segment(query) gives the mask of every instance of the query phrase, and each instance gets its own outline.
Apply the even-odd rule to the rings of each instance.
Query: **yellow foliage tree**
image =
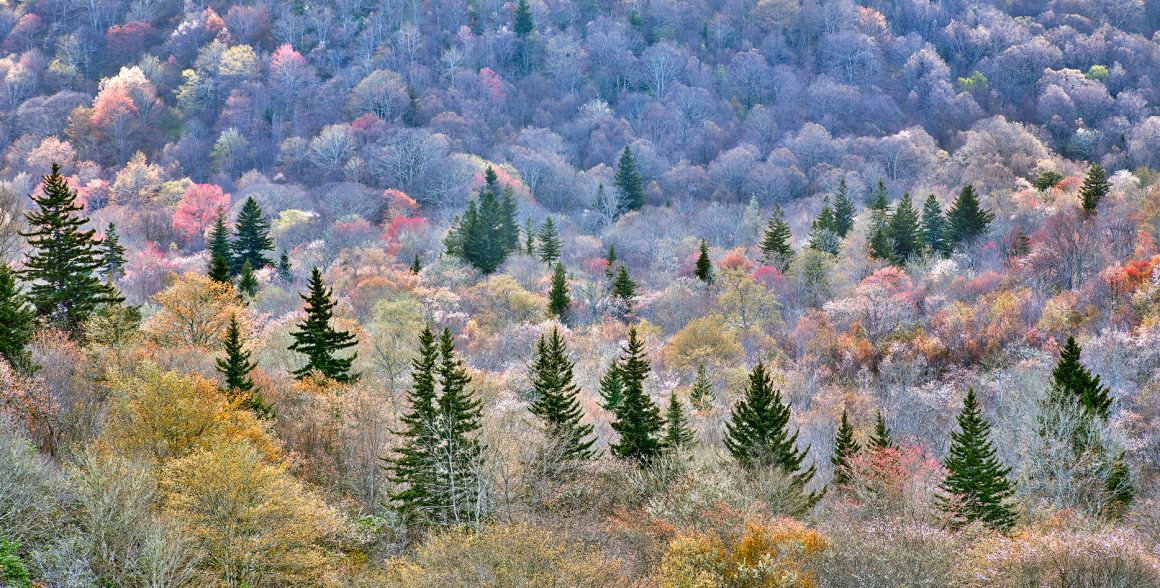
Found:
[[[534,324],[544,319],[546,308],[546,299],[523,288],[514,278],[506,274],[500,274],[491,277],[485,282],[472,289],[476,310],[473,320],[490,333],[494,333],[511,324],[530,323]]]
[[[221,344],[231,317],[243,318],[245,309],[232,285],[217,282],[203,275],[187,273],[176,280],[171,287],[155,295],[153,299],[162,308],[146,322],[144,329],[155,342],[164,346],[190,346],[206,348],[216,348]]]
[[[779,309],[779,305],[773,293],[763,285],[757,283],[747,274],[739,270],[724,270],[718,280],[719,293],[715,303],[725,318],[726,324],[742,331],[758,330],[765,331],[784,325]]]
[[[731,541],[724,541],[714,536],[696,532],[679,535],[671,541],[662,559],[659,571],[659,585],[663,588],[813,588],[816,584],[810,569],[812,563],[826,548],[827,542],[821,534],[791,519],[778,518],[769,521],[749,523],[743,535]]]
[[[718,314],[711,314],[691,321],[673,336],[662,352],[665,363],[671,370],[692,371],[700,364],[724,364],[741,358],[744,354],[744,350],[734,330],[723,326],[725,318]]]

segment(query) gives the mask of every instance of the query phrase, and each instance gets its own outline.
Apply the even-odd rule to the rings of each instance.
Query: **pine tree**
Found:
[[[733,407],[730,420],[725,427],[725,446],[737,462],[747,469],[770,467],[780,467],[787,475],[792,475],[797,483],[804,487],[813,477],[816,469],[812,466],[803,470],[802,463],[810,448],[799,451],[795,446],[798,435],[797,431],[790,433],[790,409],[788,404],[783,403],[780,391],[773,388],[771,378],[763,363],[759,362],[750,375],[750,382],[743,396]]]
[[[208,262],[207,273],[211,278],[221,283],[228,283],[231,277],[237,274],[233,266],[233,251],[230,241],[229,231],[225,222],[225,210],[219,209],[207,241]],[[226,265],[226,271],[223,279],[220,266],[223,261]],[[241,270],[239,265],[236,270]]]
[[[28,371],[32,368],[31,357],[27,349],[35,330],[36,315],[35,308],[30,305],[21,291],[14,274],[6,264],[0,263],[0,356],[16,369]]]
[[[216,282],[226,284],[232,284],[230,273],[229,262],[227,258],[216,255],[213,255],[208,266],[208,277]]]
[[[38,209],[25,214],[31,230],[19,234],[26,237],[32,250],[27,256],[24,270],[18,273],[30,286],[27,296],[39,315],[77,340],[82,336],[82,326],[100,304],[121,302],[121,297],[111,284],[102,282],[96,274],[103,262],[100,249],[94,238],[94,230],[81,230],[90,219],[79,215],[84,207],[76,203],[76,194],[61,175],[59,165],[53,164],[52,173],[43,178],[42,193],[31,196]]]
[[[528,0],[518,0],[514,18],[513,29],[518,37],[525,39],[534,31],[534,21]]]
[[[1052,373],[1052,385],[1066,396],[1074,399],[1090,413],[1104,420],[1108,418],[1112,401],[1108,387],[1102,385],[1099,376],[1091,373],[1080,361],[1082,351],[1073,336],[1069,336],[1060,354],[1060,358]]]
[[[245,261],[249,261],[253,270],[260,269],[271,264],[271,260],[266,256],[266,252],[274,251],[273,239],[269,236],[270,222],[263,217],[263,212],[256,201],[251,197],[246,200],[238,215],[235,230],[235,237],[232,244],[233,257],[231,266],[235,275],[240,273]]]
[[[1003,467],[996,456],[996,452],[989,437],[990,425],[982,417],[973,389],[969,388],[961,412],[958,417],[959,431],[951,434],[951,445],[944,464],[949,473],[940,486],[941,494],[937,500],[940,507],[963,523],[979,522],[997,530],[1006,531],[1015,524],[1016,514],[1009,501],[1014,492],[1014,483],[1007,478],[1010,468]]]
[[[927,249],[933,254],[947,255],[950,251],[950,244],[947,237],[947,223],[935,194],[929,194],[923,205],[922,218],[922,230],[923,240]]]
[[[592,424],[582,424],[581,419],[583,414],[578,401],[579,389],[573,381],[574,363],[568,358],[566,345],[558,330],[554,327],[549,337],[541,336],[536,346],[535,357],[529,369],[529,378],[535,394],[529,410],[542,421],[546,436],[558,445],[559,455],[565,459],[589,460],[595,453],[592,447],[596,439],[592,438],[593,428]]]
[[[895,263],[894,252],[894,246],[889,233],[888,225],[872,225],[870,234],[867,246],[870,257],[891,263]]]
[[[308,293],[300,296],[306,303],[306,317],[291,334],[295,341],[288,349],[307,355],[307,362],[305,366],[292,372],[297,379],[303,379],[316,370],[323,375],[336,381],[345,383],[357,381],[359,374],[351,373],[351,366],[358,353],[353,354],[347,358],[340,358],[333,355],[337,352],[357,345],[357,338],[348,332],[335,330],[330,324],[336,303],[332,299],[332,292],[323,284],[321,271],[315,266],[308,287]]]
[[[540,254],[540,258],[544,263],[551,264],[560,259],[561,245],[559,234],[551,217],[548,217],[544,222],[539,231]]]
[[[272,406],[265,403],[250,374],[257,366],[251,360],[252,352],[244,350],[239,323],[236,317],[232,315],[223,344],[225,357],[216,359],[217,370],[224,378],[223,392],[233,401],[239,401],[241,407],[253,411],[259,418],[268,419],[274,416]]]
[[[917,212],[914,208],[909,193],[904,193],[903,197],[896,206],[894,213],[890,218],[888,231],[893,245],[893,258],[895,263],[902,265],[912,258],[921,254],[924,246],[924,239]]]
[[[712,284],[714,280],[714,275],[712,263],[709,257],[707,245],[704,239],[702,239],[700,245],[698,257],[695,264],[694,272],[694,276],[706,284]]]
[[[853,202],[848,193],[848,188],[844,177],[840,182],[834,208],[834,229],[839,239],[844,239],[852,229],[854,225],[855,210]]]
[[[243,296],[252,298],[257,293],[259,286],[256,275],[248,258],[243,263],[239,277],[238,284],[239,293]]]
[[[823,206],[817,218],[813,221],[809,235],[808,247],[817,250],[837,255],[840,250],[840,240],[836,231],[836,221],[833,210],[830,205],[828,195],[823,200]]]
[[[287,251],[281,251],[279,259],[277,269],[280,278],[286,282],[292,282],[293,280],[292,266]]]
[[[690,401],[693,407],[698,410],[703,410],[711,406],[714,396],[711,383],[708,377],[704,362],[700,362],[698,366],[696,374],[690,394]]]
[[[428,326],[420,333],[418,354],[412,362],[412,385],[407,394],[409,410],[399,418],[403,428],[395,433],[402,439],[391,458],[385,458],[391,481],[398,490],[389,498],[404,516],[423,519],[431,516],[436,503],[435,490],[436,469],[439,465],[436,400],[436,376],[435,372],[439,357],[439,349],[434,334]]]
[[[520,247],[519,239],[520,233],[517,220],[518,216],[518,206],[513,190],[509,187],[502,189],[502,197],[500,201],[500,217],[499,222],[505,258],[508,253],[519,251]]]
[[[611,426],[619,435],[618,441],[610,447],[616,457],[635,460],[643,465],[652,460],[661,450],[661,430],[664,423],[658,408],[644,390],[644,382],[651,369],[644,352],[644,342],[638,338],[636,327],[631,327],[627,344],[620,357],[617,368],[623,396],[614,409],[615,419]]]
[[[610,244],[607,256],[606,256],[608,264],[605,271],[606,275],[610,280],[614,277],[616,269],[617,256],[614,244]]]
[[[624,263],[619,265],[611,284],[611,296],[621,305],[621,313],[622,319],[632,313],[633,301],[637,294],[637,285],[631,278]]]
[[[614,178],[614,184],[618,189],[620,194],[618,210],[624,212],[641,209],[645,203],[644,182],[630,148],[626,146],[623,151],[618,162],[617,169]]]
[[[608,369],[602,377],[599,384],[599,391],[602,401],[601,407],[605,410],[614,413],[624,396],[624,390],[621,379],[619,363],[615,358],[610,364]]]
[[[422,269],[422,265],[421,260],[419,254],[416,254],[410,267],[410,271],[414,274],[419,274]]]
[[[489,166],[485,173],[486,181],[477,199],[469,202],[462,218],[455,222],[445,241],[448,253],[460,257],[487,275],[494,272],[504,261],[509,253],[518,248],[518,230],[516,226],[514,198],[507,192],[502,202],[497,198],[494,190],[496,183],[494,170]]]
[[[436,470],[437,475],[434,496],[437,508],[437,520],[446,524],[478,523],[482,514],[478,477],[482,464],[483,447],[477,437],[482,415],[481,402],[465,388],[472,381],[461,360],[456,356],[453,339],[448,329],[444,329],[439,341],[440,361],[437,372],[441,392],[436,402],[439,466]]]
[[[571,303],[568,283],[565,272],[565,269],[562,263],[557,263],[554,270],[548,297],[548,308],[550,313],[562,322],[567,322],[569,309]]]
[[[671,392],[665,420],[665,432],[662,439],[661,444],[664,449],[672,451],[678,451],[693,446],[695,439],[695,435],[689,425],[689,420],[685,412],[683,405],[674,392]]]
[[[524,231],[525,239],[525,250],[528,255],[535,255],[535,245],[536,233],[533,222],[531,218],[526,218],[525,221]]]
[[[889,210],[889,194],[887,190],[883,179],[879,179],[875,188],[870,194],[867,203],[867,207],[870,212],[871,220],[872,224],[880,224],[884,222]]]
[[[117,281],[123,273],[123,269],[125,264],[125,248],[119,242],[120,238],[114,223],[110,223],[101,242],[101,248],[103,252],[102,267],[102,271],[106,281]]]
[[[784,213],[780,207],[776,207],[771,216],[760,247],[765,261],[784,273],[794,258],[795,253],[791,244],[792,234],[789,226],[784,219]]]
[[[1106,172],[1102,166],[1098,164],[1092,164],[1084,181],[1080,191],[1082,202],[1082,209],[1086,215],[1093,215],[1096,211],[1100,203],[1107,195],[1110,191],[1110,185],[1108,182]]]
[[[968,184],[962,190],[959,195],[948,210],[946,215],[948,239],[953,246],[968,243],[985,234],[990,223],[994,218],[994,213],[982,208],[972,185]]]
[[[881,410],[877,412],[874,431],[870,439],[870,446],[877,450],[882,450],[894,448],[895,446],[891,438],[891,431],[887,426],[883,417]]]
[[[840,426],[835,437],[834,450],[831,459],[834,469],[833,483],[843,485],[850,483],[850,460],[856,456],[861,450],[861,446],[854,437],[854,430],[848,419],[847,411],[843,410]]]

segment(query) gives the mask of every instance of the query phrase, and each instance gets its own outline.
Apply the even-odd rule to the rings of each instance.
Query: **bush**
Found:
[[[809,588],[816,585],[809,565],[826,549],[826,540],[818,533],[791,519],[778,518],[766,521],[754,521],[747,524],[743,533],[735,537],[721,537],[697,532],[679,535],[670,542],[662,560],[657,579],[661,588],[783,588]]]
[[[892,521],[844,521],[825,529],[830,539],[830,548],[822,556],[818,564],[820,585],[829,588],[883,587],[900,588],[939,587],[950,586],[959,544],[951,534],[930,526]]]
[[[1152,550],[1152,545],[1136,532],[1120,529],[1071,531],[1067,530],[1029,531],[1011,538],[996,536],[979,543],[964,563],[956,586],[985,588],[1064,587],[1135,588],[1160,586],[1160,560]]]

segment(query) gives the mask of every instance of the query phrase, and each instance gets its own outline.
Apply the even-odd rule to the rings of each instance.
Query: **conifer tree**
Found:
[[[1052,385],[1066,396],[1072,398],[1092,414],[1104,420],[1108,418],[1112,401],[1108,387],[1102,385],[1099,376],[1091,373],[1080,361],[1082,351],[1073,336],[1069,337],[1060,353],[1060,358],[1052,373]]]
[[[568,358],[566,345],[558,330],[554,327],[549,337],[541,336],[536,346],[535,356],[529,370],[529,378],[535,394],[529,410],[542,421],[546,436],[558,445],[559,453],[564,459],[590,459],[594,454],[593,425],[581,423],[582,411],[578,401],[579,389],[573,381],[574,363]]]
[[[232,284],[230,273],[229,262],[227,258],[216,255],[213,255],[208,266],[208,277],[216,282],[226,284]]]
[[[817,250],[837,255],[840,250],[840,240],[835,229],[836,221],[833,210],[830,205],[828,195],[823,200],[823,207],[818,216],[813,222],[810,230],[808,247]]]
[[[940,485],[941,495],[936,498],[940,508],[957,518],[960,523],[979,522],[999,531],[1006,531],[1015,524],[1016,514],[1009,500],[1014,493],[1014,483],[1007,478],[1010,468],[1004,467],[997,458],[995,449],[989,437],[990,425],[982,417],[973,389],[969,388],[961,412],[958,417],[959,431],[951,433],[951,445],[944,464],[949,473]]]
[[[619,264],[617,271],[612,281],[610,295],[620,304],[620,310],[621,318],[625,318],[632,313],[633,301],[637,294],[637,285],[631,278],[624,264]]]
[[[548,217],[541,226],[539,233],[539,241],[540,245],[539,249],[541,261],[548,264],[552,264],[560,259],[561,245],[559,234],[551,217]]]
[[[618,188],[620,196],[618,210],[624,212],[641,209],[645,203],[644,182],[630,148],[626,145],[618,161],[617,170],[614,177],[614,185]]]
[[[125,248],[119,242],[120,238],[114,223],[110,223],[101,242],[101,248],[103,253],[102,270],[106,281],[113,281],[118,280],[123,273],[123,269],[126,261],[124,256],[125,252]]]
[[[504,261],[509,253],[518,247],[518,231],[516,227],[514,201],[509,192],[503,202],[497,199],[495,192],[496,182],[494,169],[488,167],[485,174],[485,182],[477,199],[469,202],[462,218],[454,223],[445,241],[448,253],[460,257],[487,275],[494,272]]]
[[[837,196],[834,207],[834,229],[839,239],[844,239],[852,229],[854,225],[855,210],[853,202],[848,193],[848,188],[844,177],[840,182]]]
[[[520,231],[517,221],[518,205],[511,188],[507,187],[502,190],[502,197],[500,201],[500,217],[499,222],[505,256],[509,253],[518,251],[520,247],[519,239]]]
[[[903,266],[908,260],[921,254],[924,246],[924,239],[917,212],[914,208],[909,193],[904,193],[890,218],[888,231],[893,245],[893,262]]]
[[[834,469],[833,480],[835,484],[842,485],[847,484],[851,481],[849,468],[851,459],[855,457],[861,450],[861,446],[855,438],[853,428],[848,419],[847,411],[843,410],[840,425],[835,437],[834,450],[831,459]]]
[[[867,207],[870,213],[872,224],[880,224],[885,222],[889,209],[889,194],[887,190],[883,179],[879,179],[875,188],[870,194],[867,203]]]
[[[287,251],[282,251],[279,258],[277,269],[280,278],[284,281],[289,282],[293,282],[293,276],[291,263]]]
[[[435,490],[436,469],[439,465],[436,400],[436,369],[439,357],[439,348],[434,334],[429,326],[425,326],[419,337],[419,347],[417,355],[412,361],[412,385],[407,394],[408,410],[400,418],[402,428],[395,433],[401,437],[401,441],[390,458],[384,458],[386,467],[390,474],[390,480],[397,489],[389,498],[404,517],[424,519],[430,517],[436,503]]]
[[[265,253],[274,251],[273,239],[269,236],[270,222],[264,218],[261,208],[253,198],[249,196],[239,212],[235,228],[235,238],[232,244],[233,257],[231,266],[236,274],[240,274],[245,261],[249,261],[253,270],[261,269],[272,263]]]
[[[1099,163],[1091,165],[1081,188],[1080,192],[1082,203],[1082,208],[1085,214],[1090,216],[1095,213],[1100,203],[1107,195],[1110,191],[1110,185],[1108,181],[1106,171]]]
[[[258,366],[250,360],[253,353],[244,349],[239,324],[236,317],[232,315],[223,344],[225,357],[216,359],[217,371],[225,378],[222,390],[231,400],[240,401],[240,407],[253,411],[259,418],[268,419],[274,416],[272,406],[264,402],[259,390],[252,381],[251,372]]]
[[[771,216],[760,247],[765,261],[784,273],[793,259],[795,254],[791,244],[792,235],[788,224],[784,219],[784,213],[780,207],[776,207]]]
[[[437,520],[445,524],[479,523],[482,513],[481,497],[478,485],[478,474],[481,468],[483,448],[477,437],[482,416],[481,403],[467,388],[471,380],[463,363],[456,355],[453,339],[449,330],[445,328],[439,340],[440,360],[437,373],[441,393],[436,402],[437,417],[435,421],[439,444],[437,448],[439,458],[433,496],[436,500]]]
[[[707,245],[703,238],[700,243],[699,254],[695,263],[694,276],[704,283],[709,284],[713,283],[714,279],[714,275],[712,263],[709,257]]]
[[[994,213],[982,208],[972,185],[968,184],[962,190],[957,198],[948,209],[946,213],[948,238],[952,245],[958,245],[970,242],[984,235],[990,223],[994,218]]]
[[[571,301],[569,291],[569,287],[564,267],[562,263],[557,263],[554,270],[548,297],[548,308],[550,313],[562,322],[566,323],[568,318],[568,314]]]
[[[614,244],[610,244],[607,256],[606,256],[608,264],[605,271],[606,275],[610,280],[614,277],[616,269],[617,256]]]
[[[870,234],[867,246],[870,257],[891,263],[895,263],[894,252],[894,246],[889,233],[889,229],[887,224],[881,225],[872,225]]]
[[[1023,257],[1030,253],[1030,240],[1025,230],[1022,226],[1018,226],[1016,232],[1009,249],[1009,255],[1016,258]]]
[[[27,296],[39,315],[77,340],[82,336],[82,326],[100,304],[119,303],[122,299],[111,284],[102,282],[96,274],[104,261],[92,230],[83,230],[89,219],[79,214],[84,208],[75,202],[77,194],[60,174],[60,167],[54,163],[51,174],[43,178],[42,194],[33,194],[32,199],[37,208],[25,214],[30,230],[22,233],[31,248],[19,276],[30,285]]]
[[[534,30],[534,20],[528,0],[519,0],[516,5],[516,8],[513,25],[513,30],[520,39],[526,39]]]
[[[623,386],[621,380],[619,364],[618,360],[614,359],[610,363],[609,367],[601,378],[599,385],[599,391],[602,401],[601,405],[603,409],[610,412],[614,412],[623,398],[624,394]]]
[[[644,389],[644,381],[648,376],[651,368],[645,356],[643,341],[639,338],[635,327],[630,327],[628,341],[619,359],[617,369],[623,396],[614,407],[615,419],[611,426],[619,435],[618,441],[611,446],[613,454],[621,458],[636,460],[643,465],[653,459],[661,449],[661,430],[664,423],[658,408]]]
[[[677,451],[693,446],[695,439],[695,435],[689,424],[689,420],[683,405],[674,392],[671,392],[665,420],[665,432],[661,443],[664,450]]]
[[[35,330],[36,315],[35,308],[30,305],[21,291],[14,272],[5,263],[0,263],[0,357],[7,361],[12,367],[27,372],[32,368],[31,357],[27,349]]]
[[[307,361],[305,366],[292,372],[299,379],[303,379],[316,370],[323,375],[336,381],[345,383],[357,381],[359,374],[351,373],[351,366],[358,352],[347,358],[336,357],[335,353],[357,345],[357,338],[349,332],[336,330],[330,325],[336,303],[332,298],[332,292],[323,284],[321,271],[316,266],[312,272],[307,293],[299,296],[306,302],[306,317],[291,334],[295,341],[288,348],[306,355]]]
[[[708,377],[704,362],[699,363],[690,394],[690,401],[693,407],[698,410],[703,410],[711,406],[714,396],[712,389],[712,385]]]
[[[877,450],[881,450],[894,448],[895,446],[891,438],[891,431],[887,426],[883,417],[881,410],[877,412],[874,431],[870,439],[870,446]]]
[[[922,218],[922,233],[925,246],[932,254],[940,254],[945,255],[950,252],[950,244],[947,237],[947,225],[937,198],[934,194],[929,194],[923,205]]]
[[[803,470],[802,463],[810,448],[799,451],[796,447],[798,431],[790,432],[790,406],[782,401],[781,392],[773,387],[770,376],[763,363],[759,362],[750,375],[750,382],[742,398],[733,406],[730,422],[726,423],[724,444],[735,460],[745,468],[779,467],[802,487],[809,483],[815,472],[813,465]]]
[[[225,220],[226,212],[220,208],[208,235],[207,243],[208,261],[207,274],[216,281],[223,283],[227,283],[231,277],[237,274],[233,266],[233,251],[230,241],[229,230],[226,225]],[[223,260],[226,264],[226,276],[222,279],[220,268],[214,268],[220,265]],[[240,271],[240,264],[236,269]]]
[[[242,265],[238,283],[238,289],[240,294],[245,297],[251,298],[257,293],[259,286],[256,275],[248,259]]]
[[[530,217],[525,219],[524,231],[525,239],[525,250],[528,255],[535,255],[535,247],[536,233],[532,219]]]

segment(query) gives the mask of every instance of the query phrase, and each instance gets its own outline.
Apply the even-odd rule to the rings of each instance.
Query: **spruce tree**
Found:
[[[641,209],[645,204],[644,182],[630,149],[627,145],[623,151],[618,162],[617,168],[614,178],[614,185],[619,189],[619,211],[624,212]]]
[[[431,516],[436,503],[435,488],[436,471],[439,465],[436,400],[436,369],[439,357],[439,350],[434,333],[427,325],[419,335],[419,347],[417,355],[413,360],[411,373],[412,385],[407,394],[408,410],[400,418],[402,428],[395,433],[402,438],[391,458],[385,458],[391,481],[397,490],[389,499],[396,504],[397,510],[407,518],[425,519]]]
[[[539,241],[540,245],[539,249],[541,261],[548,264],[552,264],[560,259],[561,245],[559,234],[551,217],[548,217],[541,226],[539,233]]]
[[[514,199],[509,190],[501,202],[495,195],[496,182],[494,169],[487,167],[486,180],[477,199],[469,202],[462,218],[455,222],[445,241],[448,253],[460,257],[487,275],[494,272],[504,261],[509,253],[518,248],[518,230],[515,219]]]
[[[714,275],[712,263],[709,257],[707,245],[703,238],[700,243],[699,254],[694,266],[694,276],[706,284],[712,284],[714,280]]]
[[[1064,176],[1058,172],[1053,170],[1046,170],[1039,174],[1032,185],[1041,192],[1046,192],[1060,183],[1064,178]]]
[[[671,392],[665,419],[665,431],[661,444],[664,449],[672,451],[679,451],[691,447],[694,443],[695,435],[689,424],[689,420],[683,405],[674,392]]]
[[[235,237],[231,245],[233,254],[231,267],[235,275],[240,273],[245,261],[249,261],[253,270],[261,269],[272,263],[265,253],[274,251],[273,239],[269,236],[270,222],[264,218],[261,208],[253,198],[249,196],[239,212],[235,228]]]
[[[637,294],[637,285],[630,277],[627,269],[624,264],[620,263],[612,281],[610,293],[612,297],[620,306],[619,312],[622,318],[626,318],[631,314],[633,307],[633,301]]]
[[[972,185],[968,184],[962,190],[957,198],[948,209],[946,214],[948,239],[953,246],[968,243],[984,235],[990,223],[994,218],[994,213],[982,208]]]
[[[238,401],[241,407],[252,411],[260,418],[267,419],[274,416],[271,405],[265,403],[251,376],[252,371],[258,366],[250,360],[253,353],[244,349],[239,325],[236,316],[231,316],[223,344],[226,357],[216,359],[217,370],[224,378],[223,392],[233,401]]]
[[[445,524],[479,523],[482,513],[478,483],[478,474],[481,468],[483,448],[477,437],[482,417],[481,402],[466,388],[471,380],[464,365],[455,352],[453,339],[449,330],[445,328],[439,340],[440,360],[437,373],[441,393],[436,401],[439,466],[436,470],[435,493],[438,520]]]
[[[888,213],[889,203],[889,194],[885,185],[884,180],[880,178],[877,183],[875,189],[869,194],[867,202],[867,207],[870,212],[872,223],[877,224],[883,222]]]
[[[534,30],[534,20],[528,0],[518,0],[515,12],[513,26],[513,30],[519,38],[526,39]]]
[[[874,431],[870,439],[870,446],[877,450],[882,450],[894,448],[895,446],[891,438],[891,431],[887,426],[883,417],[881,410],[877,412]]]
[[[347,358],[336,357],[335,353],[357,345],[357,338],[348,332],[335,330],[330,324],[336,303],[332,298],[332,292],[323,284],[321,272],[316,266],[312,271],[307,293],[299,296],[306,302],[306,317],[291,334],[295,341],[290,345],[289,349],[306,355],[307,363],[301,368],[292,372],[297,379],[303,379],[316,370],[323,375],[336,381],[345,383],[357,381],[359,374],[351,373],[351,366],[358,353],[353,354]]]
[[[35,308],[30,305],[21,291],[14,272],[6,264],[0,263],[0,357],[7,361],[12,367],[24,371],[30,371],[32,366],[31,357],[26,348],[35,331],[36,315]]]
[[[292,266],[287,252],[283,250],[280,254],[277,269],[280,278],[286,282],[293,282]]]
[[[535,394],[529,410],[542,421],[546,437],[558,445],[559,454],[563,459],[590,459],[595,453],[592,447],[596,439],[592,437],[593,425],[581,423],[582,411],[578,401],[579,391],[573,380],[574,363],[568,358],[566,345],[558,330],[554,327],[549,337],[541,336],[536,346],[535,356],[529,370],[529,379]]]
[[[828,195],[823,200],[823,206],[817,218],[813,221],[809,235],[808,247],[820,251],[837,255],[840,250],[840,240],[835,229],[836,221],[833,210],[830,205]]]
[[[422,269],[422,265],[421,260],[419,254],[416,254],[409,268],[412,274],[419,274]]]
[[[608,264],[605,271],[606,275],[610,280],[614,277],[616,269],[617,256],[614,244],[610,244],[606,259]]]
[[[853,428],[848,419],[847,411],[843,410],[840,425],[835,437],[834,449],[831,461],[834,468],[833,483],[843,485],[850,483],[850,460],[856,456],[861,450],[861,446],[855,438]]]
[[[708,377],[704,362],[700,362],[698,366],[690,394],[690,401],[693,407],[698,410],[703,410],[711,406],[714,398],[712,389],[712,385]]]
[[[24,268],[18,275],[30,285],[27,296],[39,315],[74,339],[82,338],[82,326],[100,304],[119,303],[122,298],[113,286],[100,280],[96,273],[103,263],[102,254],[91,230],[83,230],[89,219],[79,214],[84,207],[76,203],[76,194],[60,174],[60,166],[53,164],[52,173],[43,178],[42,193],[31,195],[37,210],[26,213],[30,231],[21,233],[32,249],[27,255]]]
[[[1016,514],[1009,500],[1014,493],[1014,483],[1007,478],[1010,468],[1004,467],[997,458],[995,449],[989,437],[990,425],[982,417],[973,389],[969,388],[958,421],[960,431],[951,433],[951,445],[944,464],[949,473],[940,485],[941,495],[936,498],[940,508],[957,519],[956,523],[979,522],[998,531],[1008,531],[1015,523]]]
[[[784,214],[781,207],[776,207],[771,216],[760,247],[765,261],[784,273],[794,258],[795,253],[791,244],[792,235],[788,224],[784,219]]]
[[[569,291],[569,287],[564,267],[562,263],[557,263],[554,270],[548,297],[548,308],[550,313],[562,322],[566,323],[568,318],[568,313],[571,301]]]
[[[208,266],[208,277],[216,282],[226,284],[232,284],[228,259],[217,255],[213,255]]]
[[[601,407],[605,410],[611,412],[615,411],[624,396],[624,389],[621,380],[619,364],[617,359],[614,359],[602,377],[599,384],[599,391],[602,401]]]
[[[811,480],[815,472],[814,466],[803,469],[802,463],[810,448],[799,451],[796,447],[798,431],[790,432],[790,406],[782,401],[781,392],[773,387],[770,376],[763,363],[759,362],[751,373],[749,384],[743,396],[733,407],[730,422],[726,423],[724,444],[735,460],[746,469],[773,467],[779,467],[803,487]]]
[[[947,235],[947,223],[935,194],[929,194],[923,205],[922,218],[922,230],[923,240],[928,251],[934,254],[947,255],[950,251],[950,245]]]
[[[251,298],[257,293],[259,286],[256,275],[249,259],[244,261],[239,275],[238,286],[239,293],[244,297]]]
[[[500,201],[500,215],[499,224],[505,258],[508,253],[517,252],[520,248],[519,238],[520,232],[517,220],[518,206],[513,190],[509,187],[502,189],[502,197]]]
[[[610,447],[616,457],[635,460],[642,465],[651,461],[661,450],[661,430],[664,422],[656,405],[644,390],[644,381],[648,376],[651,368],[645,356],[643,341],[639,338],[635,327],[631,327],[627,344],[620,357],[617,368],[623,396],[614,409],[615,419],[611,426],[619,435],[618,441]]]
[[[225,213],[224,209],[219,209],[209,234],[206,247],[208,254],[207,274],[216,281],[223,283],[228,283],[231,277],[237,274],[233,265],[233,251],[230,241],[229,230],[225,222]],[[219,267],[223,261],[226,265],[226,270],[224,278]],[[241,270],[239,265],[236,270]]]
[[[848,188],[844,177],[840,182],[837,196],[834,207],[834,229],[839,239],[844,239],[852,229],[854,225],[855,210],[853,202],[848,193]]]
[[[1091,165],[1081,188],[1080,192],[1082,203],[1082,209],[1086,215],[1093,215],[1096,211],[1100,203],[1107,195],[1110,191],[1110,185],[1108,181],[1106,171],[1099,163]]]
[[[870,257],[892,263],[896,263],[894,255],[894,245],[890,236],[888,224],[881,225],[872,225],[867,246]]]
[[[524,232],[525,238],[525,250],[528,255],[535,255],[535,247],[536,233],[533,222],[531,218],[525,218]]]
[[[106,281],[117,281],[123,273],[123,269],[126,262],[124,255],[126,250],[119,242],[120,238],[114,223],[110,223],[101,242],[101,248],[103,253],[102,266],[103,275]]]
[[[1090,413],[1104,420],[1108,418],[1112,401],[1108,387],[1102,385],[1099,376],[1091,373],[1080,361],[1082,351],[1073,336],[1069,337],[1060,353],[1060,358],[1052,373],[1052,385],[1066,396],[1075,400]]]
[[[903,266],[908,260],[921,254],[924,247],[924,238],[917,212],[914,208],[909,193],[904,193],[893,214],[890,218],[888,231],[893,245],[893,262]]]

